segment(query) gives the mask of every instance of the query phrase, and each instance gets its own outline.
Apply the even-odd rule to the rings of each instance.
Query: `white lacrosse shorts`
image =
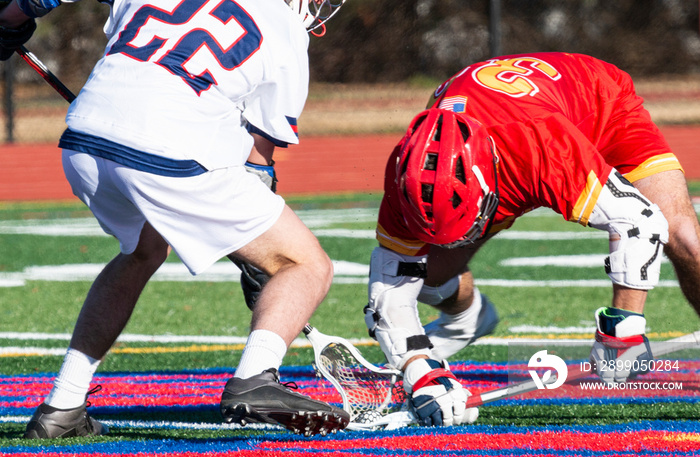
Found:
[[[84,153],[63,149],[63,168],[74,194],[88,206],[105,232],[119,239],[121,253],[130,254],[136,249],[144,222],[148,221],[173,249],[193,275],[199,274],[221,258],[241,248],[271,228],[281,215],[285,205],[284,199],[270,191],[257,176],[247,172],[243,166],[232,167],[210,171],[194,177],[166,177],[133,169],[109,160]]]

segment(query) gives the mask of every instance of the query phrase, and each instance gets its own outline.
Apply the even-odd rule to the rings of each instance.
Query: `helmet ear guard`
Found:
[[[288,5],[301,19],[307,31],[315,35],[320,36],[325,35],[325,23],[337,13],[346,0],[284,0]],[[314,32],[320,28],[320,32]]]
[[[498,205],[497,176],[497,160],[492,139],[488,135],[484,127],[475,120],[448,110],[432,108],[418,114],[411,123],[400,145],[401,151],[397,161],[396,185],[399,189],[399,201],[407,226],[421,241],[450,248],[471,244],[487,232]]]

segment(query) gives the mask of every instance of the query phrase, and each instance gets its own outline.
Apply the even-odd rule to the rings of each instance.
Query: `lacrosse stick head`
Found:
[[[339,392],[343,401],[343,409],[350,414],[352,429],[372,429],[381,426],[396,425],[397,420],[387,421],[386,418],[390,416],[410,424],[412,418],[406,419],[406,414],[392,415],[401,411],[407,399],[407,395],[403,388],[402,372],[391,368],[378,367],[367,361],[349,341],[339,337],[325,335],[308,325],[304,332],[314,348],[315,358],[315,367],[318,373],[328,380]]]
[[[284,0],[290,7],[302,20],[305,27],[309,32],[313,32],[320,28],[322,29],[321,33],[314,33],[322,36],[325,32],[325,23],[333,16],[337,13],[346,0]]]

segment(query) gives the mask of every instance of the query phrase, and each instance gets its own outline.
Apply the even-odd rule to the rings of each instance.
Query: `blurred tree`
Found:
[[[401,80],[411,75],[404,69],[412,67],[418,45],[419,36],[416,32],[418,18],[414,0],[384,0],[380,2],[372,0],[348,0],[339,14],[328,23],[328,33],[322,38],[312,38],[309,49],[312,75],[313,80],[338,82],[361,81],[372,82]]]
[[[109,7],[94,0],[86,0],[75,3],[65,3],[46,16],[38,19],[38,30],[27,45],[29,49],[34,51],[51,69],[59,74],[68,84],[80,86],[84,83],[96,62],[102,56],[107,40],[102,28],[109,14]]]
[[[309,49],[312,80],[330,82],[397,82],[418,75],[442,79],[458,71],[469,63],[489,58],[489,0],[348,0],[338,15],[329,22],[326,37],[312,37]],[[699,1],[692,0],[501,0],[502,30],[501,45],[502,53],[509,54],[543,51],[564,51],[590,54],[620,66],[634,76],[664,74],[700,74]],[[102,28],[110,9],[94,0],[84,0],[73,4],[65,4],[39,21],[39,29],[28,45],[60,76],[75,86],[83,83],[97,60],[101,57],[106,41]]]
[[[445,78],[469,64],[489,57],[488,0],[348,0],[340,14],[329,24],[327,37],[311,40],[312,77],[319,81],[351,82],[400,81],[415,75]],[[643,75],[700,73],[700,36],[698,32],[698,1],[691,0],[501,0],[502,29],[501,46],[504,55],[540,51],[564,51],[590,54],[615,64],[636,76]]]

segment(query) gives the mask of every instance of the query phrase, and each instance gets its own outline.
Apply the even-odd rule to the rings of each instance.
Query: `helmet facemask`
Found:
[[[400,145],[402,149],[397,162],[397,183],[401,195],[399,201],[406,225],[416,237],[424,242],[449,248],[460,247],[474,242],[487,232],[498,205],[496,165],[497,161],[493,144],[484,127],[476,121],[451,111],[434,108],[427,110],[415,117]]]
[[[337,13],[346,0],[284,0],[296,14],[300,16],[307,31],[315,35],[320,36],[325,35],[325,23],[333,16]]]
[[[494,181],[496,185],[495,189],[490,189],[486,183],[480,170],[477,166],[473,166],[472,170],[480,184],[484,195],[481,200],[479,212],[472,226],[465,234],[463,238],[453,242],[441,245],[443,247],[451,249],[465,246],[473,243],[485,234],[491,224],[499,203],[499,198],[497,190],[497,174],[494,172]],[[492,152],[494,159],[494,171],[496,168],[496,155]]]

